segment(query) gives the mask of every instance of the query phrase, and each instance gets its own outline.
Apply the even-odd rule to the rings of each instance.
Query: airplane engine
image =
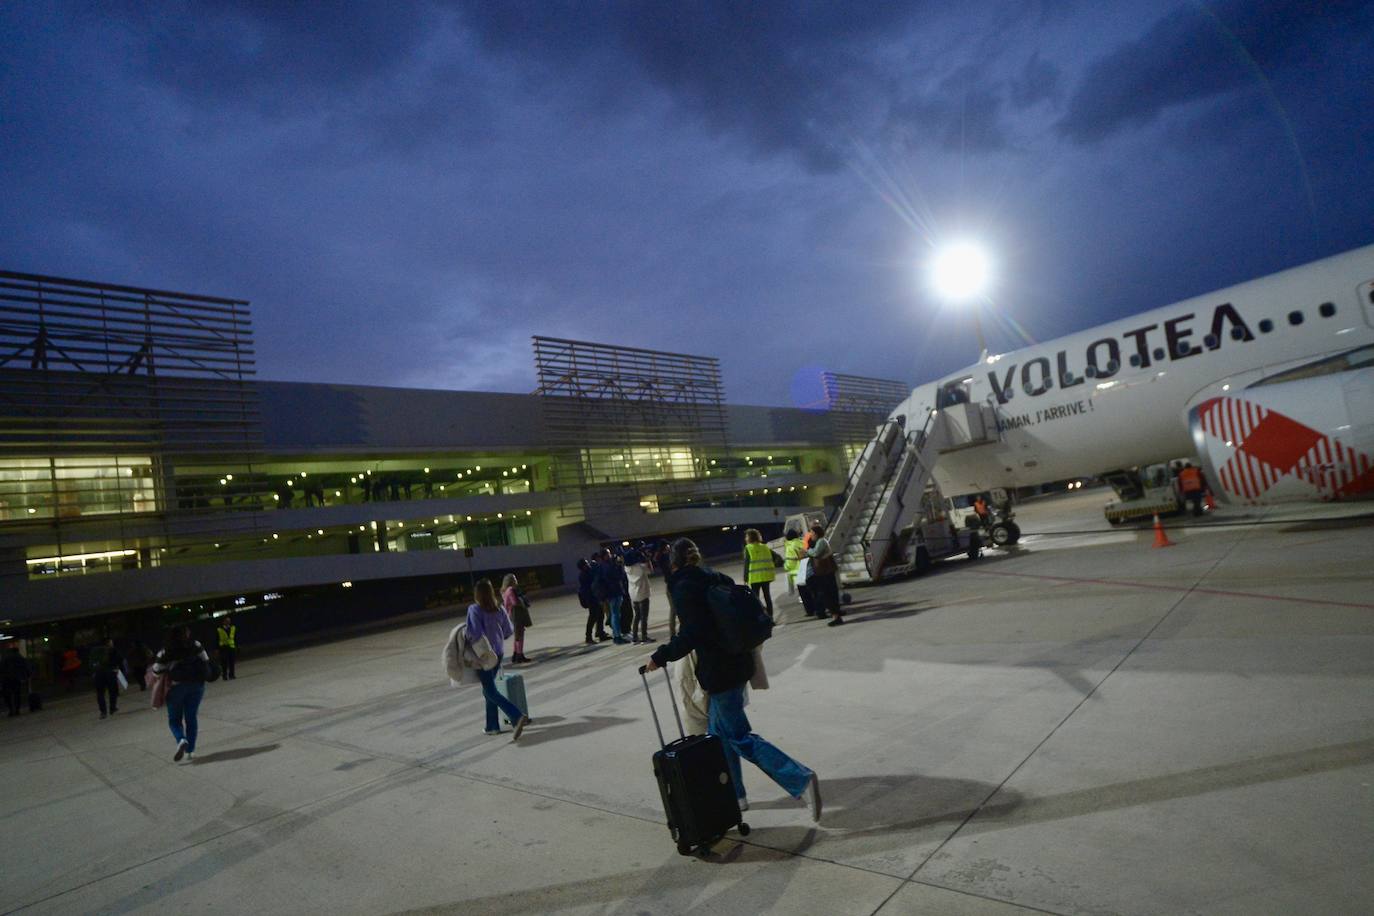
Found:
[[[1193,405],[1187,415],[1202,467],[1215,494],[1228,503],[1250,505],[1292,501],[1337,500],[1374,496],[1374,368],[1364,368],[1271,384],[1261,384]]]

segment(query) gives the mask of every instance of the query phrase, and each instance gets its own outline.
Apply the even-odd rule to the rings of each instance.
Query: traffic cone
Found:
[[[1157,513],[1153,517],[1153,523],[1155,538],[1154,542],[1152,546],[1155,548],[1174,546],[1168,538]]]
[[[1216,508],[1216,504],[1214,500],[1212,492],[1211,493],[1210,489],[1205,491],[1204,504],[1207,511],[1214,511]]]

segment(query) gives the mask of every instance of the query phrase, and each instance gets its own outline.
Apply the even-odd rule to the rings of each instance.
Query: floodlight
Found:
[[[933,290],[943,299],[959,302],[971,300],[982,295],[990,284],[991,274],[991,263],[986,251],[976,243],[969,241],[960,241],[949,244],[937,251],[930,264],[930,279]]]

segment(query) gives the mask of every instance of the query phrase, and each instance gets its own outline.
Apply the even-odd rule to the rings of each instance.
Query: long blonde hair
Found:
[[[499,605],[496,599],[494,587],[489,579],[484,578],[477,581],[474,588],[474,602],[487,611],[495,611],[499,609]]]
[[[504,595],[505,590],[518,585],[517,577],[512,573],[507,573],[502,580],[501,591]]]

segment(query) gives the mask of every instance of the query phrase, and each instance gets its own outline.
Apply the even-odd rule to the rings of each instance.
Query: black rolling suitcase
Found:
[[[681,738],[665,744],[644,667],[640,670],[662,748],[653,754],[653,769],[660,791],[669,828],[680,855],[690,855],[699,850],[705,851],[733,828],[738,828],[740,835],[748,835],[750,828],[743,820],[720,739],[712,735],[686,736],[673,694],[671,680],[664,668],[670,699]]]

